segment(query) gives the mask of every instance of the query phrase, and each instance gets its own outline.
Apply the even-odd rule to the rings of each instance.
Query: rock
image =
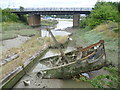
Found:
[[[29,86],[30,85],[30,81],[28,80],[27,80],[23,81],[23,82],[25,86]]]
[[[37,85],[40,86],[40,84]]]
[[[72,41],[73,39],[69,37],[68,40]]]
[[[88,76],[90,75],[86,73],[82,73],[82,75],[88,78],[91,78]]]
[[[43,88],[46,88],[46,86],[43,86]]]
[[[37,75],[36,73],[37,77],[39,77],[41,80],[44,74],[41,70],[39,73],[38,71]]]

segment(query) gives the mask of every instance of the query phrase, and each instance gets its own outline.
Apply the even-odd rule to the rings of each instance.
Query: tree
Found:
[[[20,6],[19,10],[20,8],[20,11],[24,11],[24,7]]]
[[[12,10],[9,8],[2,10],[2,22],[8,21],[12,21],[17,22],[18,20],[18,16],[12,13],[10,13],[8,12]]]
[[[107,2],[97,2],[94,9],[91,13],[87,20],[87,25],[91,27],[92,28],[93,28],[97,25],[99,25],[99,24],[109,20],[111,21],[120,22],[120,20],[118,16],[119,12],[116,6],[115,5],[117,4],[113,5],[111,3]]]

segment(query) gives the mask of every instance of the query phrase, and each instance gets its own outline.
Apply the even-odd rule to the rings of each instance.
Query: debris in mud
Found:
[[[15,54],[11,56],[9,56],[5,59],[0,61],[1,65],[3,65],[10,61],[15,59],[19,57],[19,54]]]
[[[25,86],[29,86],[30,85],[30,81],[28,80],[27,80],[23,81],[23,82]]]
[[[58,57],[50,58],[50,59],[46,61],[44,60],[39,62],[49,67],[54,67],[62,65],[65,65],[67,63],[62,60],[64,60],[64,56],[63,58],[60,54]],[[70,52],[66,54],[66,56],[69,60],[68,59],[68,63],[75,61],[77,57],[77,53],[72,53]]]
[[[38,78],[41,78],[41,80],[43,76],[43,72],[39,71],[41,72],[39,72],[36,74]]]
[[[40,84],[37,85],[40,86]]]

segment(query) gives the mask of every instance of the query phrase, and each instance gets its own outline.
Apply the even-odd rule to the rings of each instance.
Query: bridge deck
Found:
[[[17,8],[12,8],[15,10],[10,12],[12,13],[21,14],[32,14],[30,13],[37,14],[44,14],[42,15],[47,14],[72,14],[76,13],[85,14],[89,14],[92,9],[93,8],[24,8],[24,10],[21,10]]]

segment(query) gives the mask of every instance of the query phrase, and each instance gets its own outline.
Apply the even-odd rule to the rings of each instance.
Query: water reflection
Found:
[[[28,80],[27,79],[31,81],[31,85],[26,88],[34,88],[32,87],[37,88],[43,88],[45,86],[48,88],[92,88],[92,85],[86,82],[78,82],[71,79],[66,80],[60,79],[40,79],[40,81],[38,77],[36,80],[36,77],[34,73],[35,72],[37,72],[41,70],[41,69],[45,69],[50,68],[38,62],[33,68],[33,70],[29,72],[31,74],[29,75],[25,75],[18,83],[15,87],[16,88],[25,88],[25,86],[24,86],[22,81],[24,80]],[[59,21],[59,23],[56,29],[60,29],[67,28],[69,25],[69,28],[72,24],[72,22],[68,21]],[[59,50],[55,49],[51,49],[44,55],[43,59],[44,58],[57,55],[60,54]],[[63,31],[58,31],[52,30],[52,33],[55,35],[53,36],[61,35],[59,36],[69,35],[70,33]],[[43,37],[48,36],[48,37],[50,36],[48,32],[45,30],[41,30],[41,36]],[[68,52],[72,50],[74,50],[74,48],[69,46],[70,47],[68,47],[65,49],[63,49],[64,52]]]
[[[63,31],[51,30],[51,32],[52,32],[54,36],[64,36],[72,34],[71,33]],[[41,36],[44,37],[50,37],[50,35],[48,31],[46,30],[41,30]]]
[[[68,27],[72,27],[73,25],[73,21],[72,23],[73,19],[56,19],[60,21],[59,22],[57,25],[56,29],[64,29]]]

